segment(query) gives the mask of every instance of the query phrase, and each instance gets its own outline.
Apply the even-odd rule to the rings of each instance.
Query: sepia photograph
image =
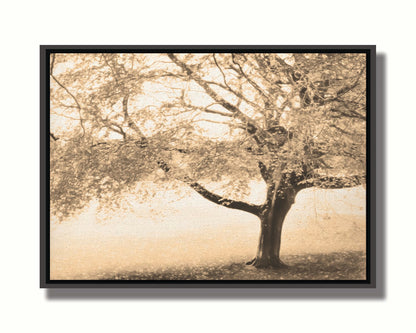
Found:
[[[41,46],[41,147],[43,159],[41,238],[41,284],[46,287],[101,283],[117,286],[127,283],[131,286],[200,284],[211,286],[295,284],[306,283],[319,285],[348,284],[365,286],[373,282],[371,254],[373,228],[370,217],[370,106],[373,84],[370,59],[376,55],[374,47],[180,47],[79,47]]]

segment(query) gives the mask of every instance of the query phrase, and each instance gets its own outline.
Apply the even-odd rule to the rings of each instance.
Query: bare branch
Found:
[[[232,54],[232,60],[234,64],[238,66],[240,72],[250,85],[258,91],[266,100],[270,102],[270,97],[261,89],[259,85],[247,76],[242,67],[236,59],[234,54]]]
[[[235,209],[248,212],[257,216],[260,214],[260,210],[262,206],[251,204],[244,202],[225,198],[217,194],[214,194],[198,183],[193,181],[189,177],[185,177],[181,180],[188,185],[199,194],[206,199],[221,206],[226,207],[231,209]],[[164,172],[168,173],[171,169],[167,163],[161,160],[157,162],[158,165]]]
[[[59,138],[55,136],[51,131],[50,133],[50,137],[55,141],[59,140]]]
[[[216,59],[215,53],[213,53],[213,59],[216,66],[219,70],[221,73],[222,74],[224,83],[226,87],[230,90],[232,90],[232,88],[228,85],[225,74],[221,67],[219,65]]]
[[[216,124],[220,124],[227,125],[227,126],[239,128],[244,130],[247,128],[241,124],[232,123],[224,121],[218,121],[207,119],[196,119],[198,120],[194,120],[193,123],[200,122],[207,122]]]
[[[233,117],[233,115],[229,113],[221,111],[208,109],[209,108],[206,108],[201,111],[208,113],[216,114],[227,117]]]
[[[341,111],[340,109],[331,109],[330,111],[334,113],[330,115],[332,116],[330,117],[337,118],[341,116],[342,116],[350,118],[357,118],[361,120],[366,120],[366,117],[355,111],[350,109],[347,110],[347,113],[345,110]]]
[[[258,216],[260,213],[261,206],[257,205],[250,204],[240,201],[233,200],[225,198],[219,195],[212,193],[196,182],[186,182],[187,184],[203,197],[208,200],[222,206],[233,209],[241,210]]]
[[[235,106],[220,96],[212,89],[208,83],[194,73],[192,69],[183,62],[178,59],[174,54],[168,54],[169,58],[178,66],[184,70],[188,75],[191,78],[199,85],[200,85],[211,98],[227,110],[235,114],[236,118],[240,119],[245,123],[250,124],[257,128],[257,124],[249,117],[242,112]]]
[[[83,132],[82,137],[85,135],[84,119],[83,119],[81,111],[82,111],[81,105],[80,104],[77,99],[61,82],[53,75],[53,71],[55,60],[55,53],[52,53],[51,55],[52,57],[50,69],[50,75],[57,84],[63,89],[64,89],[67,94],[73,99],[76,104],[78,111],[80,120],[80,124]]]
[[[54,115],[63,117],[69,119],[79,121],[82,119],[78,118],[77,118],[65,115],[60,113],[54,112],[49,112]]]
[[[174,54],[168,54],[169,58],[178,66],[192,79],[205,90],[205,91],[216,103],[220,105],[233,114],[235,118],[243,122],[246,126],[246,131],[253,136],[254,139],[260,148],[268,147],[266,148],[274,150],[279,146],[274,147],[272,144],[267,144],[269,140],[271,142],[275,141],[275,137],[263,129],[253,120],[245,114],[236,106],[227,101],[211,88],[209,84],[199,76],[195,74],[191,67],[177,58]]]

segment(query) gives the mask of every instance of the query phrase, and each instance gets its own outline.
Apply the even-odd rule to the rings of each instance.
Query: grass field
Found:
[[[225,265],[197,266],[198,267],[187,266],[176,268],[161,269],[153,271],[142,271],[122,272],[114,275],[104,274],[99,277],[99,279],[119,280],[366,280],[366,275],[365,271],[366,263],[366,257],[364,252],[358,251],[352,252],[338,252],[326,254],[298,255],[287,255],[282,258],[290,267],[282,269],[258,269],[248,266],[241,262]]]
[[[146,207],[139,207],[130,215],[115,215],[104,221],[98,221],[94,207],[69,221],[51,226],[51,279],[163,279],[217,279],[221,280],[244,279],[290,279],[363,279],[365,274],[365,250],[366,246],[365,227],[365,193],[363,189],[349,189],[300,193],[285,222],[283,233],[281,254],[283,261],[290,265],[290,269],[277,271],[252,269],[244,264],[256,254],[259,231],[259,221],[255,216],[215,205],[197,196],[182,201],[154,207],[163,215],[156,215]]]

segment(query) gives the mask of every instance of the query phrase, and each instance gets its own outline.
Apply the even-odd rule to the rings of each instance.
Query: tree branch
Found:
[[[128,108],[129,94],[126,94],[123,98],[122,102],[122,106],[124,117],[125,120],[130,128],[139,135],[140,138],[143,142],[143,140],[147,140],[145,135],[144,134],[131,118],[128,111]]]
[[[190,181],[185,181],[188,185],[204,198],[212,202],[225,207],[233,209],[241,210],[258,216],[260,212],[260,208],[261,206],[249,204],[244,202],[228,199],[216,194],[212,193],[196,182],[192,182]]]
[[[224,72],[220,66],[219,65],[216,59],[215,53],[213,53],[213,59],[216,66],[218,68],[222,75],[225,86],[231,91],[233,90],[228,84],[226,80],[226,77]]]
[[[255,122],[249,117],[242,112],[235,106],[220,96],[212,89],[208,83],[194,73],[194,72],[188,65],[181,61],[173,54],[168,54],[169,58],[179,67],[192,79],[205,90],[206,93],[216,102],[227,110],[231,112],[240,120],[254,127],[259,131],[264,132],[261,128],[259,128]]]
[[[59,138],[54,135],[54,134],[50,132],[50,137],[55,141],[59,140]]]
[[[308,179],[301,182],[296,186],[300,189],[304,189],[308,188],[315,187],[326,189],[337,189],[353,187],[365,184],[365,177],[360,176],[350,176],[342,177],[328,176]]]
[[[76,97],[53,75],[54,64],[55,62],[55,53],[52,53],[51,57],[52,56],[50,68],[50,75],[57,84],[63,89],[64,89],[67,94],[73,99],[76,104],[78,111],[80,120],[80,124],[83,131],[82,138],[86,133],[84,125],[84,120],[81,113],[82,108]]]
[[[227,126],[241,129],[245,130],[245,127],[243,125],[239,124],[232,123],[224,121],[218,121],[207,119],[197,119],[199,120],[194,120],[193,123],[200,122],[207,122],[216,124],[220,124],[227,125]]]
[[[270,175],[269,171],[264,163],[260,161],[258,161],[258,166],[262,177],[267,184],[268,182],[269,178],[270,180]]]
[[[274,152],[282,146],[276,141],[276,137],[262,128],[254,121],[246,115],[236,106],[228,102],[209,86],[211,85],[199,76],[195,74],[193,69],[185,63],[179,59],[173,54],[169,53],[167,56],[193,80],[204,89],[208,96],[209,96],[218,104],[233,114],[235,118],[241,121],[245,124],[247,133],[251,134],[253,138],[260,148],[264,150],[264,147]]]
[[[363,67],[359,73],[356,79],[352,84],[348,85],[345,86],[340,89],[336,92],[336,98],[337,98],[351,90],[356,87],[359,81],[361,76],[364,72],[366,68],[366,66],[363,66]]]
[[[193,181],[187,176],[181,180],[188,185],[199,194],[206,199],[214,203],[227,208],[241,210],[253,214],[257,216],[260,214],[260,210],[261,206],[257,205],[250,204],[240,201],[228,199],[216,194],[214,194],[198,183]],[[160,168],[167,174],[171,169],[167,163],[161,160],[157,162],[157,163]]]
[[[350,84],[348,84],[339,89],[335,92],[335,96],[330,98],[325,98],[322,96],[318,95],[321,105],[336,101],[344,104],[344,106],[347,106],[347,103],[341,99],[339,98],[355,88],[358,84],[362,75],[364,72],[367,66],[363,66],[354,82]],[[365,117],[358,113],[352,110],[349,110],[353,115],[349,115],[345,113],[340,112],[341,114],[345,116],[352,117],[354,115],[358,118],[365,120]]]
[[[226,117],[231,117],[232,119],[233,115],[233,114],[226,112],[215,110],[208,109],[208,107],[201,110],[203,111],[203,112],[215,114],[220,115]]]
[[[351,132],[341,128],[338,126],[334,124],[332,124],[328,126],[331,127],[335,129],[343,134],[351,136],[365,136],[365,134]]]
[[[335,110],[336,109],[331,109],[332,112],[338,113],[343,116],[351,118],[357,118],[361,120],[366,120],[366,116],[361,114],[358,112],[350,108],[350,107],[347,102],[344,101],[337,98],[337,99],[333,100],[340,103],[346,108],[344,110],[340,110],[339,108]]]
[[[270,102],[270,97],[261,89],[259,85],[247,76],[239,62],[235,59],[235,55],[233,53],[232,56],[232,60],[234,64],[238,66],[240,72],[250,85],[256,90],[269,102]],[[245,57],[244,58],[247,60]]]

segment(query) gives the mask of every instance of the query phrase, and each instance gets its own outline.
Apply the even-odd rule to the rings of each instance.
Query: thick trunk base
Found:
[[[277,188],[274,192],[272,200],[268,200],[271,202],[267,209],[259,216],[261,221],[259,242],[256,257],[246,264],[258,268],[276,268],[278,269],[287,268],[288,266],[280,260],[280,254],[282,230],[285,218],[293,203],[296,193],[293,188],[285,186]]]
[[[280,269],[288,268],[289,266],[284,263],[278,258],[259,258],[257,257],[246,263],[246,265],[252,266],[259,269],[267,268],[271,268]]]

